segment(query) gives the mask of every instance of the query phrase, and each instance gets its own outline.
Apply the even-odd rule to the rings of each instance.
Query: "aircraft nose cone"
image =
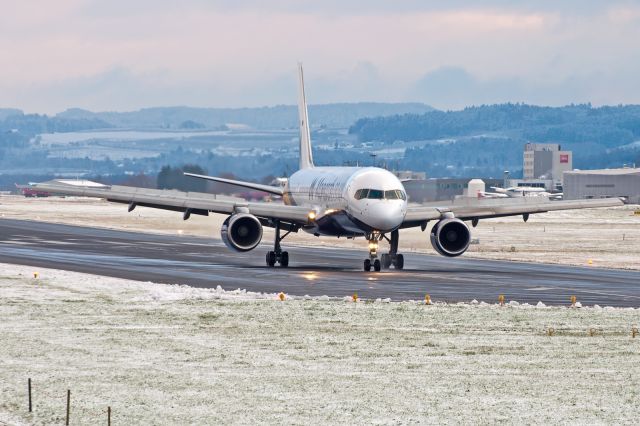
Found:
[[[376,230],[384,232],[390,231],[399,227],[404,218],[403,203],[390,201],[378,201],[370,204],[368,211],[369,211],[367,224]]]

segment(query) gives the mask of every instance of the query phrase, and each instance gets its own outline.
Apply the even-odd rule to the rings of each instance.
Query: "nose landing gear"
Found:
[[[381,270],[382,266],[380,259],[377,258],[378,242],[381,238],[381,234],[377,233],[373,233],[368,236],[369,244],[369,258],[364,260],[364,271],[370,272],[373,266],[374,271],[378,272]]]
[[[391,232],[391,239],[387,238],[384,234],[378,234],[374,233],[369,236],[369,258],[364,260],[364,270],[368,272],[373,268],[377,273],[382,269],[389,269],[393,265],[398,270],[402,270],[404,266],[404,258],[403,254],[397,253],[399,241],[399,232],[397,230]],[[377,255],[378,243],[382,238],[386,239],[390,245],[389,253],[383,253],[379,259]]]

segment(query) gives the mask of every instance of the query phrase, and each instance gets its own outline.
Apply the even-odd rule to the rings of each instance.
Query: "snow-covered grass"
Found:
[[[576,309],[510,305],[502,307],[483,303],[427,306],[418,302],[350,301],[350,298],[288,298],[282,303],[276,295],[143,283],[62,271],[38,270],[40,278],[33,278],[34,268],[0,264],[0,423],[59,424],[64,421],[66,389],[71,389],[71,424],[98,424],[106,422],[106,408],[111,405],[113,424],[247,424],[496,423],[636,423],[640,398],[640,336],[632,339],[630,330],[640,322],[640,310],[591,307]],[[33,380],[34,414],[27,414],[26,384],[29,377]]]

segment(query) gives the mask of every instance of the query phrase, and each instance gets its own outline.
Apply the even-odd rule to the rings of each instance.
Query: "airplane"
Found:
[[[551,201],[532,198],[454,201],[437,205],[409,205],[406,192],[400,179],[385,169],[374,167],[320,167],[314,166],[302,65],[298,63],[299,165],[299,170],[291,175],[281,187],[188,173],[187,176],[235,185],[280,196],[283,203],[243,202],[220,199],[214,194],[103,185],[85,181],[57,180],[36,184],[35,188],[63,194],[103,198],[109,201],[127,204],[129,213],[138,206],[163,209],[182,212],[185,221],[193,214],[208,216],[210,212],[228,215],[221,228],[221,238],[229,249],[239,252],[247,252],[257,248],[263,237],[263,226],[275,229],[273,248],[266,253],[266,264],[271,268],[277,264],[286,269],[290,260],[288,252],[282,249],[281,242],[292,232],[304,231],[317,236],[344,237],[349,238],[364,237],[368,243],[369,255],[363,260],[363,271],[379,271],[392,267],[398,270],[404,269],[404,256],[399,251],[399,230],[418,226],[424,231],[429,221],[436,221],[430,232],[430,243],[441,256],[454,257],[462,255],[471,243],[471,231],[465,220],[475,227],[481,219],[519,215],[527,222],[530,214],[558,210],[616,206],[624,204],[619,198],[604,199]],[[382,240],[390,243],[388,252],[379,254],[379,244]]]
[[[543,188],[535,187],[511,187],[507,188],[491,187],[494,192],[482,192],[479,194],[483,197],[494,198],[503,198],[526,197],[547,197],[555,200],[562,199],[563,193],[550,193]]]

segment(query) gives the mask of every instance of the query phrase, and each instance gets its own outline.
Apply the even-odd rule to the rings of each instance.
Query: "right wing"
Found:
[[[232,214],[238,212],[247,212],[266,221],[273,219],[281,220],[294,225],[303,226],[309,223],[310,209],[304,207],[292,206],[276,203],[258,203],[242,202],[219,198],[214,194],[173,190],[163,190],[113,185],[104,185],[88,181],[54,180],[31,185],[34,188],[62,195],[69,195],[102,198],[108,201],[129,204],[129,211],[139,206],[184,212],[186,220],[190,214],[208,215],[209,212],[225,214]]]

